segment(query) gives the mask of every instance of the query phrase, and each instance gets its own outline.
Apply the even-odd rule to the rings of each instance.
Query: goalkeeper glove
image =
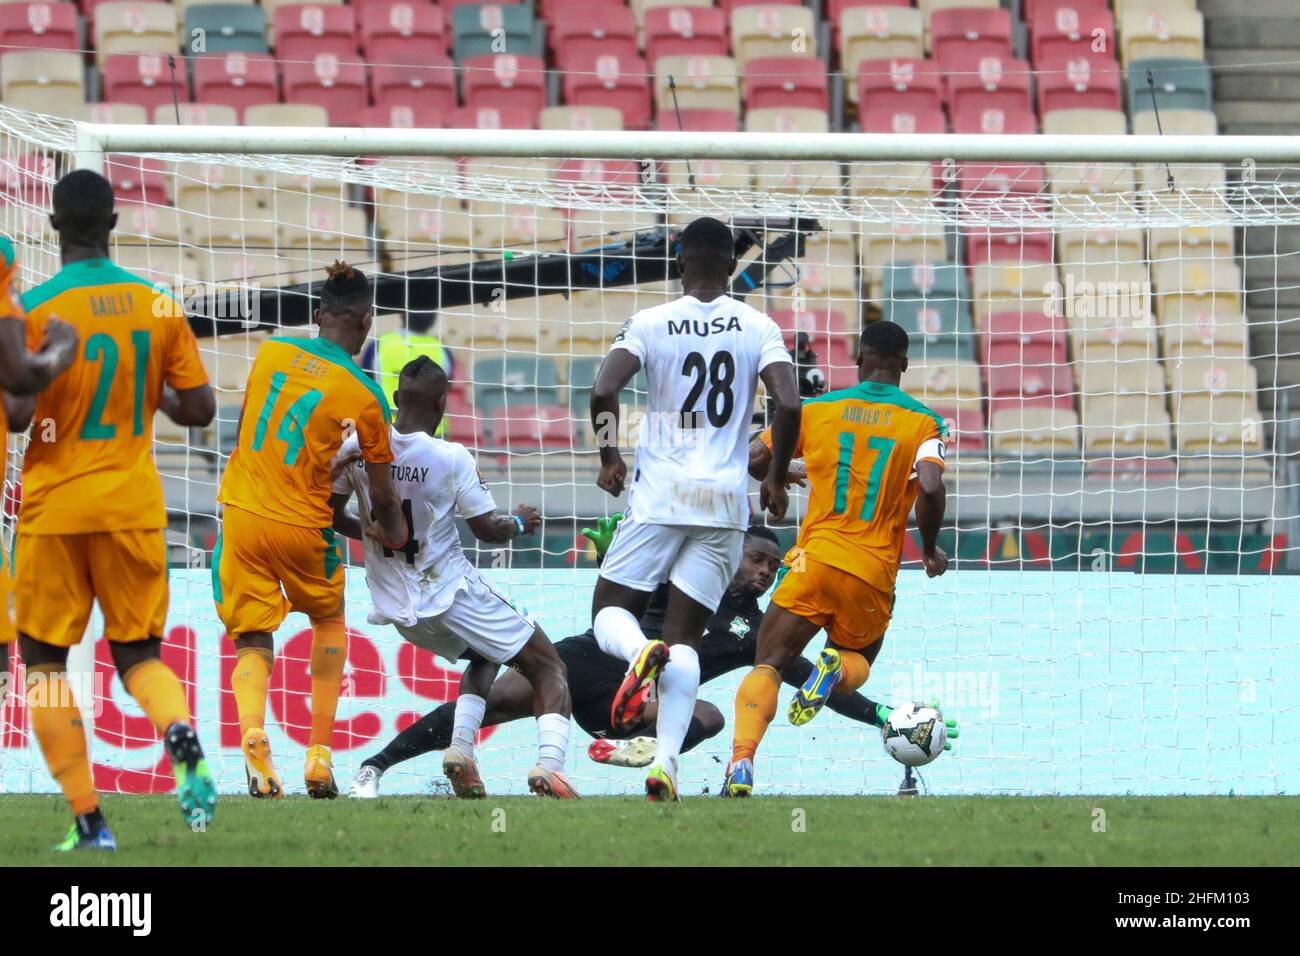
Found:
[[[594,528],[581,528],[581,534],[593,543],[598,563],[602,561],[611,543],[617,525],[625,517],[621,512],[598,519]]]

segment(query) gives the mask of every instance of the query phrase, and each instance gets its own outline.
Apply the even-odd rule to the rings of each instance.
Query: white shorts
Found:
[[[451,606],[441,613],[428,618],[421,618],[412,626],[394,625],[405,640],[416,646],[452,661],[459,659],[466,649],[471,649],[487,660],[500,664],[510,661],[519,653],[534,633],[536,625],[532,618],[519,610],[475,573],[465,577],[466,589],[457,593]]]
[[[628,516],[618,526],[600,569],[600,576],[615,583],[641,591],[654,591],[666,581],[705,607],[716,611],[739,566],[742,553],[744,532],[728,528],[640,523]]]

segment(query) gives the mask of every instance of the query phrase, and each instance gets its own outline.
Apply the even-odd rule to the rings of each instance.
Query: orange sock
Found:
[[[144,711],[161,735],[175,722],[190,723],[190,714],[183,686],[173,671],[159,659],[151,658],[132,666],[122,676],[123,684]]]
[[[312,621],[313,637],[311,660],[312,725],[309,741],[310,745],[332,746],[333,728],[346,660],[347,638],[343,615],[332,618]]]
[[[834,689],[834,693],[850,693],[857,690],[868,680],[871,668],[870,664],[862,654],[857,652],[841,650],[840,654],[842,671],[840,678]]]
[[[241,737],[252,727],[264,728],[267,693],[274,659],[272,651],[266,648],[248,647],[237,650],[236,664],[231,679],[231,687],[235,697],[240,724]]]
[[[767,665],[758,665],[743,679],[736,695],[732,760],[752,759],[767,729],[775,715],[781,677],[775,669]]]
[[[52,775],[59,783],[74,815],[81,815],[93,812],[100,806],[95,788],[81,713],[74,700],[71,687],[62,668],[55,665],[38,666],[27,671],[27,700],[32,726]]]

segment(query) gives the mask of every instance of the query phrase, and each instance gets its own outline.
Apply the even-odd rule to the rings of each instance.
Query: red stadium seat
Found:
[[[417,110],[432,110],[445,117],[457,108],[455,67],[449,57],[440,52],[421,58],[419,63],[398,63],[372,66],[370,73],[372,97],[376,106],[385,108],[406,107]]]
[[[350,6],[306,4],[292,4],[276,8],[273,16],[276,56],[278,60],[309,63],[318,55],[332,53],[341,62],[355,62],[359,60],[356,38],[357,28],[354,10]]]
[[[158,54],[116,54],[108,56],[102,66],[105,101],[133,103],[144,107],[151,117],[157,105],[173,103],[173,72],[169,67],[166,56]],[[177,100],[188,103],[190,95],[187,73],[182,60],[174,71]]]
[[[954,118],[964,110],[972,107],[1001,109],[1005,111],[1032,110],[1031,87],[1031,69],[1028,62],[1020,59],[985,56],[975,62],[973,71],[955,73],[947,77],[947,103]]]
[[[1040,67],[1048,60],[1056,60],[1080,58],[1114,60],[1116,56],[1114,17],[1104,5],[1094,6],[1081,2],[1064,4],[1056,7],[1040,7],[1034,15],[1025,17],[1030,31],[1030,49],[1033,62]],[[1104,34],[1104,44],[1100,50],[1094,49],[1096,30]]]
[[[1022,16],[1026,23],[1030,23],[1042,11],[1049,11],[1064,7],[1078,10],[1089,9],[1109,9],[1109,0],[1022,0]]]
[[[677,112],[672,110],[661,111],[656,118],[656,129],[663,131],[716,132],[735,132],[739,130],[739,114],[729,110],[694,108],[681,110],[679,125]]]
[[[422,0],[411,2],[407,0],[384,0],[369,3],[359,10],[361,48],[370,63],[416,62],[414,58],[445,51],[447,44],[444,18],[441,10]]]
[[[897,58],[861,61],[857,81],[859,110],[883,107],[907,111],[915,109],[926,110],[939,109],[942,104],[942,75],[935,63],[927,59]]]
[[[538,117],[537,112],[523,109],[488,107],[461,107],[451,113],[446,124],[446,128],[457,129],[531,129],[536,128]]]
[[[1049,58],[1037,67],[1038,112],[1042,116],[1056,109],[1095,109],[1122,110],[1121,69],[1117,61],[1078,56],[1065,59]]]
[[[564,77],[564,100],[569,105],[604,106],[616,108],[622,112],[625,130],[648,129],[651,116],[651,81],[645,61],[639,57],[622,58],[603,54],[592,59],[572,63]]]
[[[800,56],[783,56],[779,57],[754,57],[745,64],[744,97],[748,109],[756,109],[768,107],[809,108],[825,111],[829,110],[828,76],[825,65],[820,59]]]
[[[364,127],[404,129],[413,128],[434,129],[443,127],[443,114],[435,109],[421,106],[399,105],[369,106],[362,113],[360,125]]]
[[[863,132],[911,134],[912,133],[947,133],[947,127],[943,111],[939,108],[919,109],[914,108],[898,109],[888,106],[865,110],[860,116],[860,123]]]
[[[491,445],[515,452],[558,450],[570,449],[575,445],[576,433],[575,426],[566,407],[558,406],[506,406],[496,410],[488,422]]]
[[[949,8],[936,10],[932,13],[930,23],[931,51],[934,58],[946,73],[958,69],[957,63],[980,57],[996,56],[1009,58],[1013,56],[1011,15],[1009,10],[998,8]]]
[[[957,133],[1000,135],[998,134],[1031,135],[1039,132],[1037,118],[1029,107],[1017,107],[1013,108],[985,107],[973,103],[953,116],[953,131]]]
[[[717,7],[729,14],[734,10],[741,7],[752,6],[772,5],[776,4],[783,5],[790,5],[790,0],[715,0]]]
[[[941,403],[935,403],[931,409],[943,419],[949,430],[949,435],[947,441],[948,455],[950,459],[963,453],[985,454],[987,450],[987,436],[985,419],[981,408],[973,404],[958,406],[947,406]]]
[[[1065,363],[1024,365],[1018,364],[990,365],[985,367],[990,408],[990,419],[996,419],[999,412],[1020,407],[1054,407],[1066,409],[1073,409],[1074,378],[1072,365]]]
[[[710,7],[656,7],[646,10],[644,30],[645,57],[652,69],[659,57],[676,55],[695,56],[729,56],[727,33],[727,17],[721,10]]]
[[[464,61],[461,77],[464,105],[472,108],[489,107],[524,109],[537,113],[547,106],[545,65],[540,58],[503,53],[469,57]]]
[[[1029,163],[1011,163],[993,164],[972,163],[961,166],[958,177],[960,193],[967,197],[979,197],[988,198],[1006,195],[1043,195],[1046,188],[1046,172],[1043,164]]]
[[[79,50],[78,12],[74,3],[67,2],[0,3],[0,51],[19,48],[57,50]]]
[[[1067,327],[1063,318],[1043,315],[1041,311],[1032,310],[1023,312],[995,312],[986,318],[984,331],[979,334],[981,361],[987,365],[1021,365],[1066,364]]]
[[[279,98],[277,76],[274,62],[268,54],[231,52],[204,55],[193,59],[195,97],[198,102],[227,105],[236,109],[242,122],[244,112],[249,106],[277,102]]]
[[[640,51],[638,46],[636,16],[629,7],[606,3],[558,11],[550,22],[549,38],[559,69],[566,69],[572,64],[588,62],[598,55],[609,54],[625,59],[638,56]]]
[[[118,155],[109,155],[105,161],[105,175],[113,185],[114,193],[119,201],[152,205],[165,205],[167,201],[166,183],[162,161],[149,157]]]
[[[284,64],[282,76],[285,103],[320,105],[326,109],[330,124],[336,126],[353,126],[361,112],[368,104],[368,97],[365,67],[360,63],[342,61],[333,53],[320,53],[310,62],[289,62]]]
[[[638,162],[627,160],[578,159],[564,161],[556,170],[554,177],[558,182],[581,183],[590,183],[594,185],[604,185],[619,184],[634,186],[641,181],[641,167]]]
[[[1033,230],[1010,227],[977,226],[968,228],[963,234],[965,253],[964,262],[971,266],[979,266],[991,262],[1044,263],[1053,262],[1053,233],[1049,230]]]

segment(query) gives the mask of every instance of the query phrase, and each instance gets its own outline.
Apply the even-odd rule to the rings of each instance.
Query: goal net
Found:
[[[238,129],[88,126],[0,107],[4,231],[18,247],[27,288],[59,270],[58,245],[47,220],[52,183],[75,165],[102,169],[119,194],[113,258],[184,300],[219,399],[217,420],[205,430],[155,421],[155,450],[167,494],[172,575],[167,657],[182,675],[223,790],[243,788],[237,722],[228,684],[234,653],[213,611],[209,569],[218,523],[216,495],[255,351],[273,333],[309,334],[314,282],[340,257],[371,274],[377,291],[371,347],[399,332],[438,339],[453,380],[446,437],[468,445],[502,507],[526,500],[546,515],[542,533],[499,550],[465,542],[486,573],[558,639],[587,629],[596,562],[581,528],[624,505],[595,488],[596,440],[587,421],[589,385],[615,333],[633,312],[677,296],[674,231],[702,214],[734,223],[741,266],[733,289],[785,329],[807,395],[856,383],[856,338],[864,323],[889,318],[912,334],[903,388],[946,418],[951,432],[945,547],[956,561],[943,579],[927,580],[908,537],[893,623],[864,694],[885,703],[937,699],[963,729],[955,750],[922,772],[934,793],[1274,793],[1300,790],[1296,558],[1298,499],[1292,414],[1300,308],[1300,142],[1272,145],[1266,158],[1211,143],[1169,114],[1158,147],[1121,136],[969,137],[916,137],[842,137],[816,156],[796,126],[709,143],[699,136],[556,130],[534,134]],[[339,780],[419,715],[456,695],[456,669],[366,622],[368,598],[356,548],[348,556],[349,669],[334,742]],[[827,713],[810,729],[775,724],[760,756],[769,792],[890,793],[900,775],[873,727]],[[100,786],[111,791],[167,790],[172,779],[147,722],[113,675],[106,646],[87,642],[72,657]],[[289,782],[308,740],[310,629],[296,614],[280,632],[270,711],[273,742]],[[0,727],[0,782],[10,791],[55,789],[29,731],[21,694],[10,694]],[[536,751],[531,720],[489,732],[480,753],[490,792],[520,792]],[[574,727],[569,770],[582,793],[636,792],[641,777],[586,761],[586,736]],[[731,727],[684,758],[682,792],[717,791]],[[429,756],[391,770],[385,792],[437,791],[441,764]],[[9,447],[4,523],[14,532],[23,437]],[[623,397],[625,454],[634,440],[646,385],[640,375]],[[739,671],[701,688],[730,723]],[[806,495],[796,490],[780,540],[792,545]],[[391,393],[380,347],[358,357]]]

